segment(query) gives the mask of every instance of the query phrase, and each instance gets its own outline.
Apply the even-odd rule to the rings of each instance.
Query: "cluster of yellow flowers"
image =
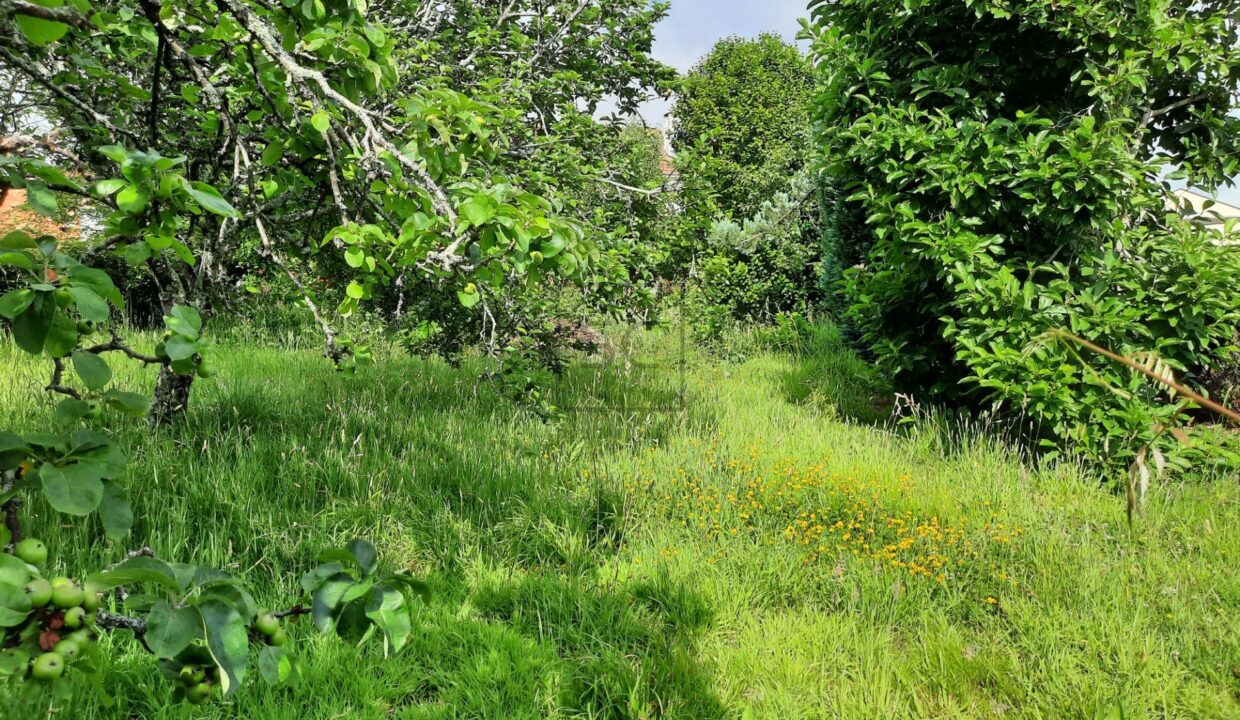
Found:
[[[892,509],[906,504],[913,495],[910,474],[895,479],[846,475],[828,471],[823,464],[805,466],[787,461],[763,463],[761,448],[751,447],[742,459],[723,457],[716,443],[710,444],[708,462],[690,470],[678,467],[670,478],[642,480],[642,471],[625,484],[627,490],[642,496],[652,509],[711,542],[740,536],[766,545],[789,543],[803,551],[805,565],[825,560],[836,564],[843,555],[877,563],[886,570],[944,585],[965,578],[986,580],[986,585],[1016,586],[1016,580],[1001,571],[994,561],[996,548],[1015,542],[1024,535],[1022,528],[1006,526],[986,503],[989,521],[981,525],[963,520],[951,521],[932,514],[921,518],[912,510]],[[711,562],[724,555],[723,551],[711,554]]]

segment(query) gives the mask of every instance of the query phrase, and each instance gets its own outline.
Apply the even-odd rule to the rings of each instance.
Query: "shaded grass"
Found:
[[[75,545],[92,523],[70,527],[35,503],[25,522],[54,548],[56,566],[80,575],[146,544],[163,557],[211,564],[245,575],[266,605],[285,606],[296,596],[296,581],[319,550],[358,535],[373,539],[387,560],[428,577],[434,590],[410,649],[385,661],[378,646],[354,647],[296,630],[305,678],[289,688],[252,687],[229,702],[198,709],[171,706],[153,663],[121,635],[106,640],[114,663],[103,680],[119,704],[104,708],[83,690],[55,709],[78,717],[413,718],[1024,718],[1103,717],[1121,707],[1128,718],[1240,718],[1240,493],[1235,482],[1158,487],[1135,533],[1125,526],[1122,502],[1065,466],[1030,467],[984,434],[963,433],[945,442],[938,428],[894,435],[867,422],[874,385],[859,362],[825,339],[810,362],[766,354],[739,365],[690,364],[688,409],[678,413],[635,410],[636,402],[676,392],[676,368],[655,362],[578,363],[555,391],[557,404],[592,408],[549,424],[524,416],[476,381],[477,369],[391,356],[353,378],[335,374],[314,351],[225,344],[219,380],[196,386],[193,408],[183,424],[149,437],[140,421],[120,421],[117,432],[132,456],[127,482],[139,521],[126,543]],[[864,499],[867,513],[959,528],[986,549],[976,558],[945,547],[958,562],[941,582],[883,562],[826,532],[809,547],[785,529],[804,513],[837,519]],[[36,390],[46,379],[9,345],[0,345],[0,427],[29,431],[48,421],[51,403]],[[756,480],[780,501],[743,523],[739,501]],[[0,691],[2,717],[42,717],[49,705],[29,708]],[[150,386],[152,375],[127,366],[119,383],[133,389]],[[1023,530],[1011,542],[988,542],[989,523]],[[667,357],[671,336],[641,339]]]

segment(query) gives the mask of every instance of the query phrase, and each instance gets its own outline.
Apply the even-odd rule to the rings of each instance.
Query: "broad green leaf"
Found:
[[[26,619],[31,609],[30,601],[24,590],[22,585],[11,584],[0,582],[0,628],[7,627],[15,627],[22,624]]]
[[[380,628],[393,651],[399,652],[407,641],[412,629],[412,622],[405,596],[395,588],[381,584],[371,589],[366,608],[366,615]]]
[[[167,658],[177,657],[198,635],[203,620],[195,607],[172,608],[167,602],[159,601],[152,607],[147,618],[147,630],[143,638],[151,651],[156,657]]]
[[[495,217],[498,210],[498,205],[494,199],[483,193],[477,193],[459,207],[459,212],[475,227],[485,224]]]
[[[209,598],[198,604],[208,648],[220,672],[221,688],[225,697],[229,696],[241,686],[247,673],[248,649],[248,640],[246,628],[242,617],[235,607],[218,598]]]
[[[35,298],[35,292],[27,289],[14,290],[7,293],[0,297],[0,317],[4,317],[11,320],[26,310]]]
[[[38,354],[42,352],[56,312],[56,304],[48,292],[38,292],[25,310],[13,320],[12,329],[14,340],[21,349],[31,354]]]
[[[19,436],[10,432],[0,431],[0,471],[12,470],[17,467],[32,450],[25,440]]]
[[[98,508],[103,496],[103,487],[102,478],[93,463],[79,462],[61,469],[46,461],[37,471],[46,497],[50,505],[58,511],[69,515],[84,516]]]
[[[364,287],[355,281],[351,281],[346,288],[346,293],[348,297],[357,300],[363,299],[365,295],[365,291]]]
[[[24,561],[9,553],[0,553],[0,584],[6,584],[19,587],[23,587],[32,577],[29,567]]]
[[[131,585],[139,583],[153,583],[174,591],[179,589],[176,574],[168,564],[151,557],[141,556],[127,559],[111,569],[91,575],[86,579],[106,590],[121,585]]]
[[[214,214],[230,218],[239,218],[240,214],[214,187],[206,183],[196,181],[184,183],[184,190],[204,209]]]
[[[263,165],[272,166],[278,165],[285,153],[285,147],[283,143],[279,141],[274,141],[267,146],[263,152],[261,158]]]
[[[145,211],[149,203],[149,198],[143,190],[134,185],[128,185],[116,195],[116,202],[118,207],[125,212],[131,215],[138,215]]]
[[[361,539],[355,539],[346,544],[346,550],[355,558],[358,565],[362,570],[364,575],[370,575],[377,569],[378,563],[378,558],[377,553],[372,544],[365,540]]]
[[[192,307],[183,305],[175,305],[172,310],[169,317],[180,322],[176,325],[169,324],[170,329],[196,339],[202,327],[202,319],[197,310]]]
[[[344,567],[340,562],[328,562],[314,568],[303,576],[300,582],[302,587],[305,592],[310,593],[314,592],[320,585],[330,577],[340,573]]]
[[[99,323],[106,323],[111,315],[106,300],[99,295],[94,289],[80,285],[70,285],[68,289],[73,296],[78,312],[84,319]]]
[[[357,582],[353,577],[344,573],[339,573],[324,581],[314,592],[312,596],[312,619],[321,632],[326,633],[331,631],[335,626],[335,615],[341,600],[344,596]]]
[[[52,357],[65,357],[77,346],[79,338],[76,322],[63,312],[55,312],[43,350]],[[55,301],[49,301],[53,306]]]
[[[39,265],[28,253],[20,251],[12,251],[0,253],[0,266],[7,265],[21,268],[32,272],[37,270]]]
[[[320,110],[313,115],[310,120],[311,125],[320,133],[326,133],[330,126],[330,117],[326,111]]]
[[[149,410],[150,400],[148,396],[142,394],[112,389],[103,394],[101,398],[107,405],[127,414],[137,416],[142,416]]]
[[[112,378],[112,373],[111,369],[105,360],[96,354],[83,351],[76,351],[72,353],[73,366],[77,374],[91,391],[97,390],[108,384]]]
[[[108,481],[104,485],[104,492],[99,509],[100,516],[106,536],[111,539],[121,538],[128,534],[132,526],[133,520],[132,510],[125,491],[115,482]]]
[[[197,344],[181,335],[174,335],[165,342],[165,351],[170,359],[174,362],[188,360],[198,352]]]
[[[275,685],[284,683],[292,676],[293,666],[284,648],[276,646],[266,646],[259,652],[258,664],[261,676],[269,684]]]
[[[79,266],[72,270],[71,277],[73,284],[86,286],[90,288],[113,305],[119,308],[124,306],[123,298],[110,277],[107,273],[99,269]]]
[[[37,243],[25,232],[18,230],[7,232],[0,240],[0,250],[20,250],[37,248]]]
[[[95,194],[100,197],[108,197],[114,194],[128,185],[127,180],[116,178],[98,181],[93,188]]]
[[[69,28],[67,24],[58,21],[45,19],[22,14],[17,14],[14,19],[17,27],[28,40],[35,45],[42,47],[59,40],[68,32]]]
[[[90,411],[90,405],[85,401],[75,398],[66,398],[58,403],[55,410],[56,416],[60,419],[67,422],[71,422],[79,420],[84,417]]]

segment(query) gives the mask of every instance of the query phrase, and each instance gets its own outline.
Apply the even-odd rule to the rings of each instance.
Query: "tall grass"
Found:
[[[0,688],[0,717],[337,719],[342,718],[1094,718],[1122,710],[1128,718],[1237,718],[1240,703],[1240,490],[1234,482],[1160,487],[1135,532],[1126,528],[1122,501],[1065,465],[1030,466],[1000,442],[925,425],[911,434],[876,423],[880,386],[827,336],[808,358],[761,353],[740,364],[715,364],[696,357],[686,368],[687,402],[678,411],[679,372],[675,334],[633,336],[634,352],[575,364],[554,392],[565,418],[547,424],[518,411],[477,380],[479,369],[391,355],[353,377],[339,375],[310,347],[227,333],[218,380],[199,384],[186,421],[152,436],[141,421],[117,420],[113,427],[132,458],[127,480],[139,522],[124,543],[104,542],[91,521],[75,525],[34,503],[23,520],[54,549],[56,569],[80,575],[147,545],[164,558],[212,564],[246,576],[267,606],[284,606],[297,596],[296,580],[319,550],[358,535],[371,538],[388,561],[427,576],[434,590],[410,649],[387,660],[375,644],[356,649],[298,628],[294,634],[305,678],[287,688],[253,687],[227,702],[196,709],[171,705],[154,663],[121,634],[107,638],[105,684],[118,704],[104,707],[84,686],[69,700],[30,705]],[[861,505],[883,534],[890,518],[912,518],[914,527],[949,527],[978,544],[977,558],[936,539],[956,564],[938,582],[824,531],[811,547],[785,528],[803,515],[853,518]],[[0,343],[0,427],[27,432],[51,423],[51,401],[38,391],[46,370]],[[117,382],[131,390],[150,387],[152,373],[125,366]],[[746,491],[773,501],[742,519]]]

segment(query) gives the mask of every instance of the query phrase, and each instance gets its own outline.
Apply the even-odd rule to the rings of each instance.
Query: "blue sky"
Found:
[[[671,0],[672,4],[669,14],[657,28],[653,57],[686,72],[721,38],[733,35],[750,37],[769,31],[778,33],[788,40],[793,40],[799,30],[798,18],[807,16],[807,0]],[[663,127],[670,104],[664,101],[653,101],[643,105],[642,114],[648,125]],[[1222,201],[1240,206],[1240,187],[1221,188],[1217,194]]]

